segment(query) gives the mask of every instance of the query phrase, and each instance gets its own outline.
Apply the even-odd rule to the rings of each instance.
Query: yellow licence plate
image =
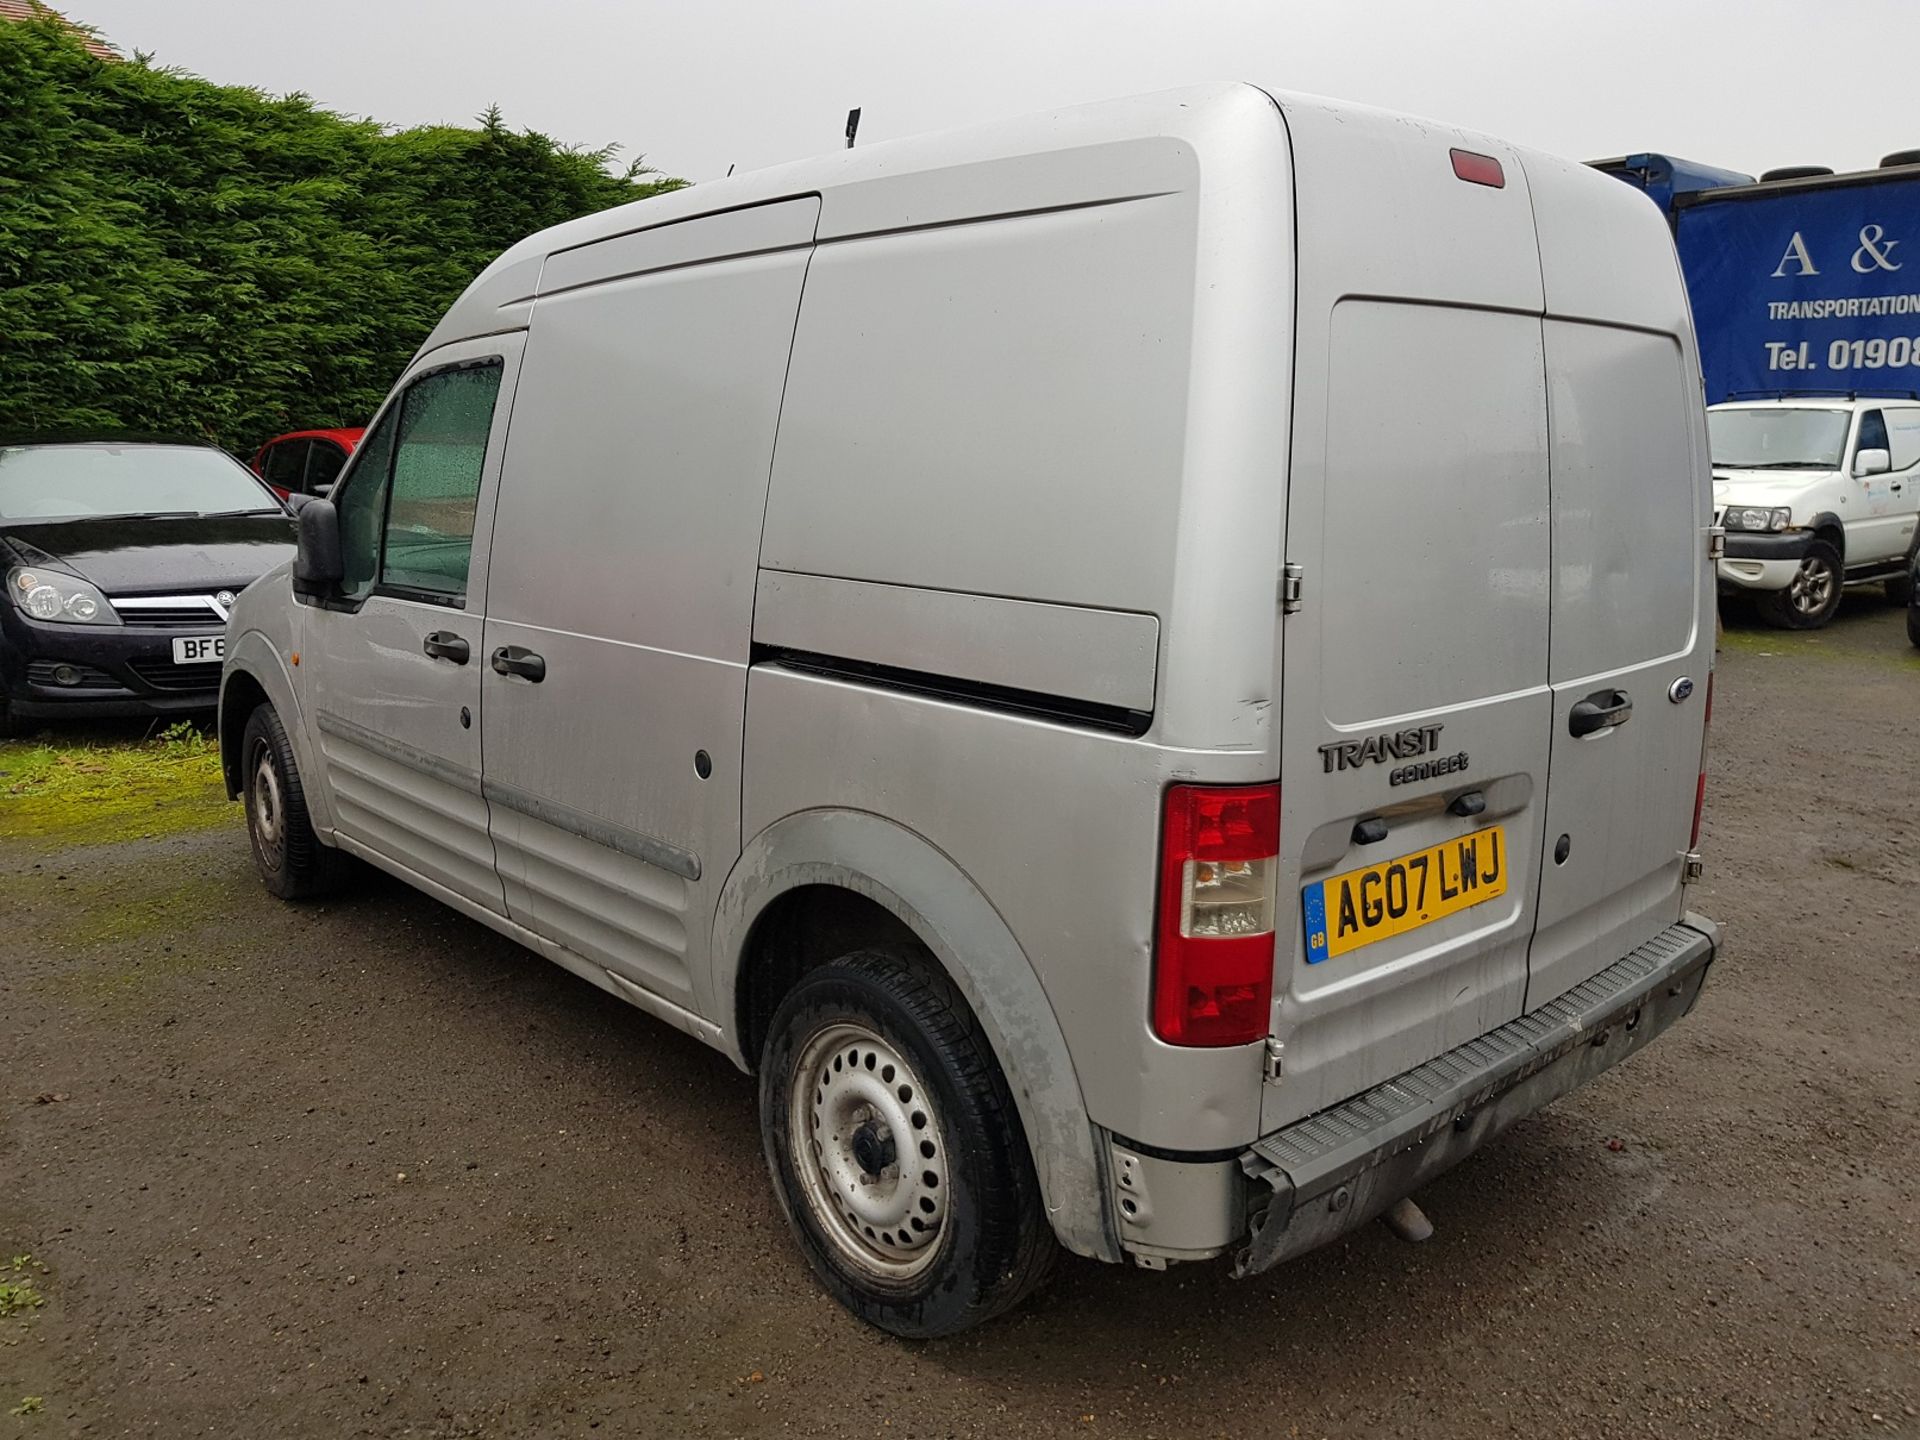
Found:
[[[1304,887],[1302,895],[1308,963],[1317,963],[1393,935],[1402,934],[1506,893],[1507,855],[1503,826],[1492,826],[1419,851],[1345,873]]]

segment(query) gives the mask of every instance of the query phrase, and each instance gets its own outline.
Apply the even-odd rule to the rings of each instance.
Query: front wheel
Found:
[[[930,1338],[967,1329],[1014,1306],[1043,1281],[1057,1252],[1017,1113],[990,1048],[962,997],[932,966],[884,952],[857,952],[802,977],[773,1017],[760,1068],[760,1108],[765,1150],[777,1197],[804,1254],[822,1283],[848,1310],[882,1329],[907,1338]]]
[[[1910,606],[1907,612],[1906,621],[1907,633],[1910,641],[1916,648],[1920,648],[1920,607]]]
[[[269,892],[285,900],[305,899],[322,895],[336,886],[344,860],[340,853],[322,843],[315,833],[306,804],[302,782],[291,744],[272,704],[263,702],[251,713],[243,730],[241,746],[243,791],[249,835],[256,866]]]
[[[1777,628],[1804,630],[1820,628],[1830,621],[1840,605],[1844,571],[1839,552],[1829,543],[1817,540],[1811,543],[1796,572],[1786,588],[1760,595],[1757,603],[1762,617]]]

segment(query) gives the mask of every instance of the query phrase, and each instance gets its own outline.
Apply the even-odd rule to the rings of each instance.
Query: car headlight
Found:
[[[28,617],[47,622],[116,626],[122,622],[104,595],[93,585],[76,577],[41,568],[16,566],[7,573],[6,589],[14,604]]]
[[[1788,508],[1729,507],[1724,512],[1722,520],[1723,528],[1730,532],[1776,532],[1784,530],[1790,522],[1791,512]]]

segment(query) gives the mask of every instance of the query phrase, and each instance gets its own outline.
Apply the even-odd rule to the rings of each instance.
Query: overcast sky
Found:
[[[589,147],[613,141],[667,172],[698,181],[837,147],[848,107],[863,105],[863,142],[1021,112],[1206,80],[1235,79],[1352,99],[1449,120],[1583,160],[1650,149],[1751,172],[1789,163],[1864,169],[1888,151],[1920,146],[1920,117],[1904,70],[1920,52],[1920,4],[1913,0],[1165,0],[1158,3],[1082,0],[893,0],[688,0],[53,0],[119,46],[221,82],[308,93],[324,106],[398,125],[467,121],[497,102],[511,124]]]

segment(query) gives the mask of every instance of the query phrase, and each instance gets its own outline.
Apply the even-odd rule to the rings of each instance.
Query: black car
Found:
[[[293,555],[292,514],[263,482],[235,458],[211,446],[117,440],[0,443],[0,567],[6,594],[0,601],[0,734],[56,717],[190,711],[211,708],[217,700],[227,614],[235,593]]]

